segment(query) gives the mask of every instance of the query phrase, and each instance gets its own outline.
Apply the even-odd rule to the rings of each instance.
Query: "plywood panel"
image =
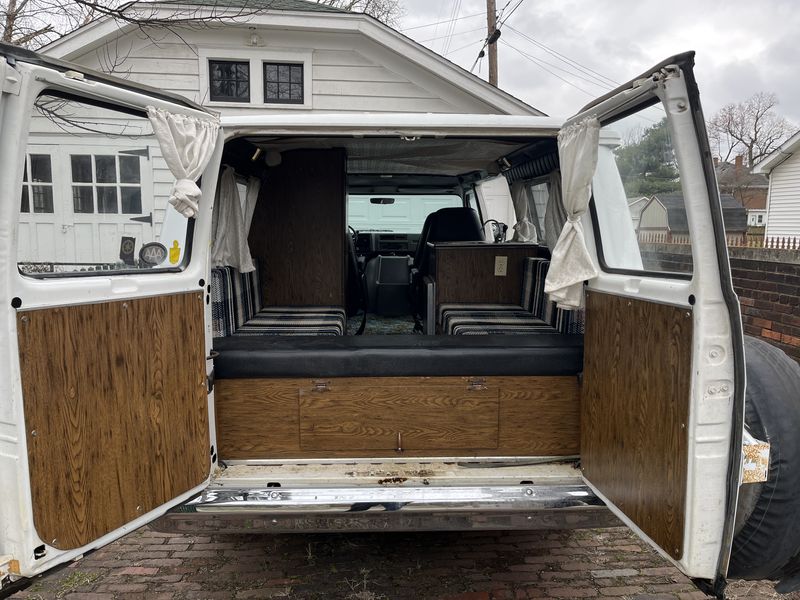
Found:
[[[63,549],[80,547],[204,482],[210,470],[207,398],[206,394],[202,294],[188,293],[150,298],[18,312],[17,323],[34,521],[39,536],[50,545]]]
[[[433,271],[436,282],[437,303],[489,303],[520,304],[521,298],[524,258],[538,256],[540,251],[538,246],[530,244],[438,244],[435,246]],[[497,257],[507,257],[507,273],[504,277],[495,275],[495,261]]]
[[[344,306],[345,244],[346,161],[344,150],[299,150],[282,153],[282,161],[279,166],[268,169],[255,210],[249,240],[252,255],[259,260],[263,299],[266,306],[307,305]]]
[[[397,456],[395,449],[396,431],[384,435],[385,445],[376,448],[373,440],[359,447],[353,441],[348,448],[317,449],[311,441],[301,446],[301,397],[326,396],[332,399],[324,409],[335,415],[337,402],[357,403],[365,415],[363,422],[348,415],[350,425],[359,438],[367,422],[372,426],[382,427],[398,413],[398,403],[413,407],[415,398],[421,401],[414,423],[421,433],[419,438],[426,448],[403,443],[405,456],[571,456],[580,453],[580,410],[578,381],[576,377],[508,377],[482,378],[487,390],[476,395],[498,402],[499,415],[486,410],[487,405],[470,407],[465,418],[472,419],[470,427],[465,427],[447,411],[440,411],[436,398],[445,403],[464,396],[471,379],[466,377],[399,377],[395,378],[338,378],[324,380],[331,392],[311,392],[317,382],[306,379],[246,379],[218,380],[215,389],[217,428],[220,457],[224,459],[355,457],[374,457]],[[437,439],[434,433],[450,429],[461,441],[445,440],[438,449],[431,447],[431,440]],[[488,434],[491,422],[499,428],[495,438]],[[335,427],[335,420],[328,415],[328,422]],[[306,411],[306,428],[311,421]]]
[[[676,559],[682,557],[688,451],[687,424],[689,415],[692,339],[692,318],[689,309],[594,292],[587,294],[584,380],[582,406],[582,442],[581,463],[585,477],[627,515],[655,542]]]
[[[494,386],[471,386],[465,382],[452,385],[431,383],[409,389],[390,381],[383,380],[379,385],[359,386],[334,381],[320,390],[313,386],[300,388],[300,444],[302,450],[378,450],[389,451],[401,448],[412,450],[440,450],[475,447],[496,448],[498,443],[499,417],[499,389]]]

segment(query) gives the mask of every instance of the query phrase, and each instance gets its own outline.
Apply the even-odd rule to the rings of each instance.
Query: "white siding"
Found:
[[[800,236],[800,154],[796,153],[774,169],[770,175],[766,237]]]
[[[668,225],[667,213],[663,206],[658,201],[652,201],[641,211],[639,221],[639,229],[644,230],[648,230],[667,231]]]
[[[209,51],[235,60],[239,54],[256,52],[266,60],[270,60],[270,53],[311,52],[312,82],[305,94],[312,94],[311,109],[317,111],[480,113],[498,112],[484,102],[361,34],[274,30],[262,27],[256,30],[260,40],[257,48],[250,45],[251,28],[234,26],[180,32],[183,40],[162,31],[156,34],[160,39],[156,42],[140,34],[128,34],[113,42],[70,60],[97,70],[112,71],[119,76],[182,95],[226,114],[245,114],[251,112],[299,110],[288,105],[265,105],[251,96],[252,107],[208,102],[200,70],[207,68],[199,56],[202,51]]]

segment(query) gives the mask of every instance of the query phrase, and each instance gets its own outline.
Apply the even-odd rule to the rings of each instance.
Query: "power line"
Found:
[[[501,20],[498,26],[498,29],[502,27],[506,22],[521,5],[525,0],[519,0],[519,2],[512,8],[507,17]],[[501,18],[505,9],[508,5],[502,10],[499,18]]]
[[[441,24],[449,23],[452,21],[456,21],[485,15],[485,12],[481,12],[455,18],[422,25],[400,29],[400,31],[407,31],[434,26]]]
[[[571,70],[538,57],[533,57],[539,62],[552,68],[560,71],[566,74],[598,87],[606,91],[610,91],[614,87],[607,83],[596,79],[590,79],[581,72],[575,70]],[[566,64],[573,69],[572,65]],[[510,45],[507,42],[506,45]]]
[[[455,49],[451,50],[448,51],[448,54],[452,54],[461,50],[465,49],[483,41],[483,38],[481,38],[463,46],[461,46]]]
[[[500,22],[495,28],[495,30],[491,35],[491,39],[488,35],[483,45],[479,51],[474,63],[470,69],[470,72],[473,72],[480,59],[481,59],[485,49],[490,42],[495,44],[499,38],[501,29],[505,23],[521,5],[525,0],[518,0],[518,2],[511,10],[507,17]],[[513,0],[508,0],[499,13],[501,17]]]
[[[473,33],[477,31],[482,31],[486,28],[482,27],[472,29],[453,34],[453,37],[457,37],[469,33]],[[439,36],[431,38],[424,40],[419,40],[418,43],[425,43],[435,41],[447,37],[447,35],[442,35],[444,36]]]
[[[565,69],[536,57],[530,55],[512,46],[504,40],[504,43],[555,76],[583,92],[592,95],[591,93],[567,81],[543,67],[541,63],[560,70],[585,82],[590,83],[608,91],[613,90],[620,83],[560,53],[509,25],[509,29],[537,47],[556,57],[567,65],[594,79],[590,79],[580,74],[571,72]],[[634,113],[633,117],[641,119],[653,123],[659,122],[640,113]],[[650,108],[665,112],[664,107],[658,104]],[[603,80],[607,80],[610,84]]]
[[[448,51],[452,42],[452,37],[455,30],[456,25],[455,20],[460,12],[462,0],[455,0],[452,14],[452,18],[451,22],[449,26],[448,36],[442,46],[442,55],[446,55]]]
[[[579,62],[564,55],[556,51],[545,44],[522,32],[508,24],[509,29],[524,38],[531,43],[560,60],[584,72],[586,75],[595,77],[599,80],[605,80],[610,83],[615,87],[621,84],[620,83],[584,65]]]
[[[584,89],[544,66],[540,60],[521,50],[510,44],[504,40],[501,40],[502,43],[517,52],[522,56],[557,78],[591,97],[595,97],[595,94],[589,91]]]

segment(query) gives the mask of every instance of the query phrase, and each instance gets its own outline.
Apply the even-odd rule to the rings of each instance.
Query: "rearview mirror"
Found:
[[[395,200],[393,197],[373,197],[369,199],[371,204],[388,205],[394,204]]]

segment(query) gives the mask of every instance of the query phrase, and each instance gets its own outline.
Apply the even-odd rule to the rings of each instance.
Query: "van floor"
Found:
[[[411,315],[393,316],[383,316],[372,313],[368,313],[366,326],[363,335],[405,335],[414,334],[414,320]],[[348,318],[347,325],[347,335],[355,335],[361,325],[363,313],[358,314]]]
[[[542,457],[516,458],[504,459],[478,459],[384,460],[318,460],[229,464],[224,468],[219,468],[212,479],[211,486],[236,488],[303,487],[338,486],[437,486],[547,484],[572,484],[581,479],[576,458],[562,457]]]

